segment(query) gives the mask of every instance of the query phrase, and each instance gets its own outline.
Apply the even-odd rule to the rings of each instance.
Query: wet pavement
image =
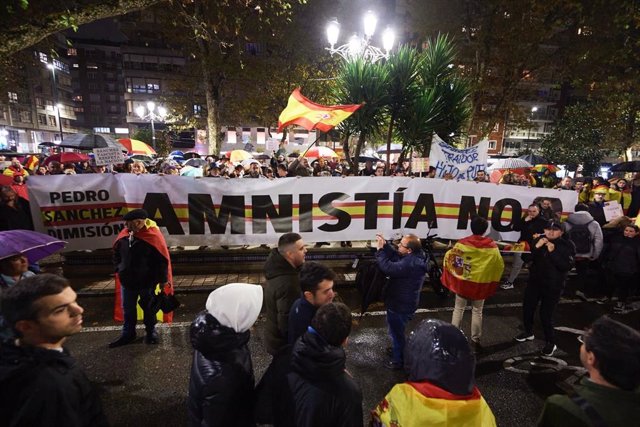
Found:
[[[209,290],[184,292],[178,289],[178,296],[182,305],[176,313],[173,325],[159,325],[161,341],[158,346],[149,346],[139,342],[116,349],[108,349],[105,345],[119,335],[119,326],[111,319],[113,300],[111,293],[82,293],[78,301],[85,309],[84,331],[68,340],[68,347],[100,391],[107,415],[114,426],[166,425],[175,426],[186,425],[186,403],[192,352],[188,338],[189,323],[204,306]],[[598,305],[594,301],[586,302],[571,297],[563,298],[556,313],[557,339],[559,350],[553,357],[541,357],[539,351],[545,343],[540,339],[525,343],[515,343],[512,338],[520,331],[523,282],[519,282],[514,290],[500,291],[486,302],[484,313],[483,353],[478,357],[476,372],[477,385],[493,411],[500,426],[534,426],[547,395],[561,392],[556,383],[560,381],[575,382],[583,372],[579,363],[577,334],[599,316],[611,311],[611,307]],[[363,390],[363,407],[365,423],[369,420],[368,413],[394,384],[406,380],[403,372],[384,370],[385,349],[390,343],[386,330],[383,307],[377,305],[370,308],[371,313],[361,318],[357,317],[347,348],[347,367]],[[409,330],[421,320],[429,317],[450,321],[453,298],[439,299],[426,287],[418,313],[410,324]],[[271,360],[263,348],[262,337],[265,322],[262,316],[253,329],[250,344],[257,381],[261,376]],[[358,295],[351,285],[338,288],[341,299],[356,311],[359,305]],[[637,329],[640,328],[640,309],[625,314],[611,316]],[[468,333],[470,326],[470,312],[466,312],[462,329]],[[540,325],[536,318],[536,336],[541,336]]]

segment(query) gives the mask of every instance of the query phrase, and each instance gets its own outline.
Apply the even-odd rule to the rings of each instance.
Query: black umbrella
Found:
[[[632,161],[624,162],[617,164],[611,167],[610,170],[612,172],[640,172],[640,161],[635,160],[637,161]]]
[[[190,151],[191,152],[186,152],[182,155],[185,160],[193,158],[201,158],[200,154],[196,152]]]
[[[115,147],[120,150],[127,151],[124,147],[114,139],[107,135],[97,134],[88,134],[79,133],[68,136],[65,136],[65,138],[59,145],[60,147],[69,148],[80,150],[92,150],[95,148],[100,148]]]
[[[368,161],[376,162],[383,161],[383,160],[377,157],[364,155],[361,155],[357,157],[358,162],[361,163]]]
[[[53,147],[57,145],[53,142],[44,142],[37,145],[40,147]]]
[[[528,162],[532,165],[542,164],[546,164],[549,163],[546,158],[543,157],[535,154],[527,154],[519,157],[517,158],[524,160]]]

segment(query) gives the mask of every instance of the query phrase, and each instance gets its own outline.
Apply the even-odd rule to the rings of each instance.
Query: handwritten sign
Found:
[[[458,149],[446,143],[436,135],[434,135],[429,156],[431,166],[435,167],[436,171],[436,178],[443,178],[448,174],[452,175],[454,179],[465,180],[471,180],[475,178],[478,171],[486,170],[488,153],[488,140],[483,141],[472,147],[465,149]]]
[[[622,207],[617,201],[611,201],[609,202],[605,202],[603,209],[606,221],[609,222],[615,219],[624,215]]]
[[[126,159],[123,153],[118,147],[108,147],[104,148],[96,148],[92,150],[95,156],[95,161],[97,166],[117,164],[121,164]]]

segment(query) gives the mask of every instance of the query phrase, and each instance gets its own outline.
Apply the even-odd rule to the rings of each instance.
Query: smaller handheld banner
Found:
[[[488,141],[482,141],[472,147],[465,149],[458,149],[448,144],[436,135],[434,135],[431,146],[429,160],[431,166],[435,167],[436,171],[436,178],[444,178],[446,174],[451,174],[454,179],[465,180],[471,180],[475,178],[478,171],[486,170],[487,166],[488,148]]]

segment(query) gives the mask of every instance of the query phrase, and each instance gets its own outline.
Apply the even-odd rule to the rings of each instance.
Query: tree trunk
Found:
[[[359,164],[358,157],[359,157],[363,147],[367,135],[361,132],[359,135],[358,140],[356,144],[356,147],[355,152],[353,158],[354,156],[355,161],[353,162],[355,166],[355,170],[357,173],[359,168]]]
[[[352,170],[354,170],[353,163],[353,162],[350,155],[350,151],[349,142],[350,134],[346,133],[344,134],[344,138],[342,141],[343,152],[345,156],[347,163]],[[357,168],[355,171],[357,172]]]
[[[390,166],[391,145],[393,130],[393,128],[395,120],[395,112],[393,112],[390,118],[386,144],[387,148],[386,161],[386,175],[391,175]]]

